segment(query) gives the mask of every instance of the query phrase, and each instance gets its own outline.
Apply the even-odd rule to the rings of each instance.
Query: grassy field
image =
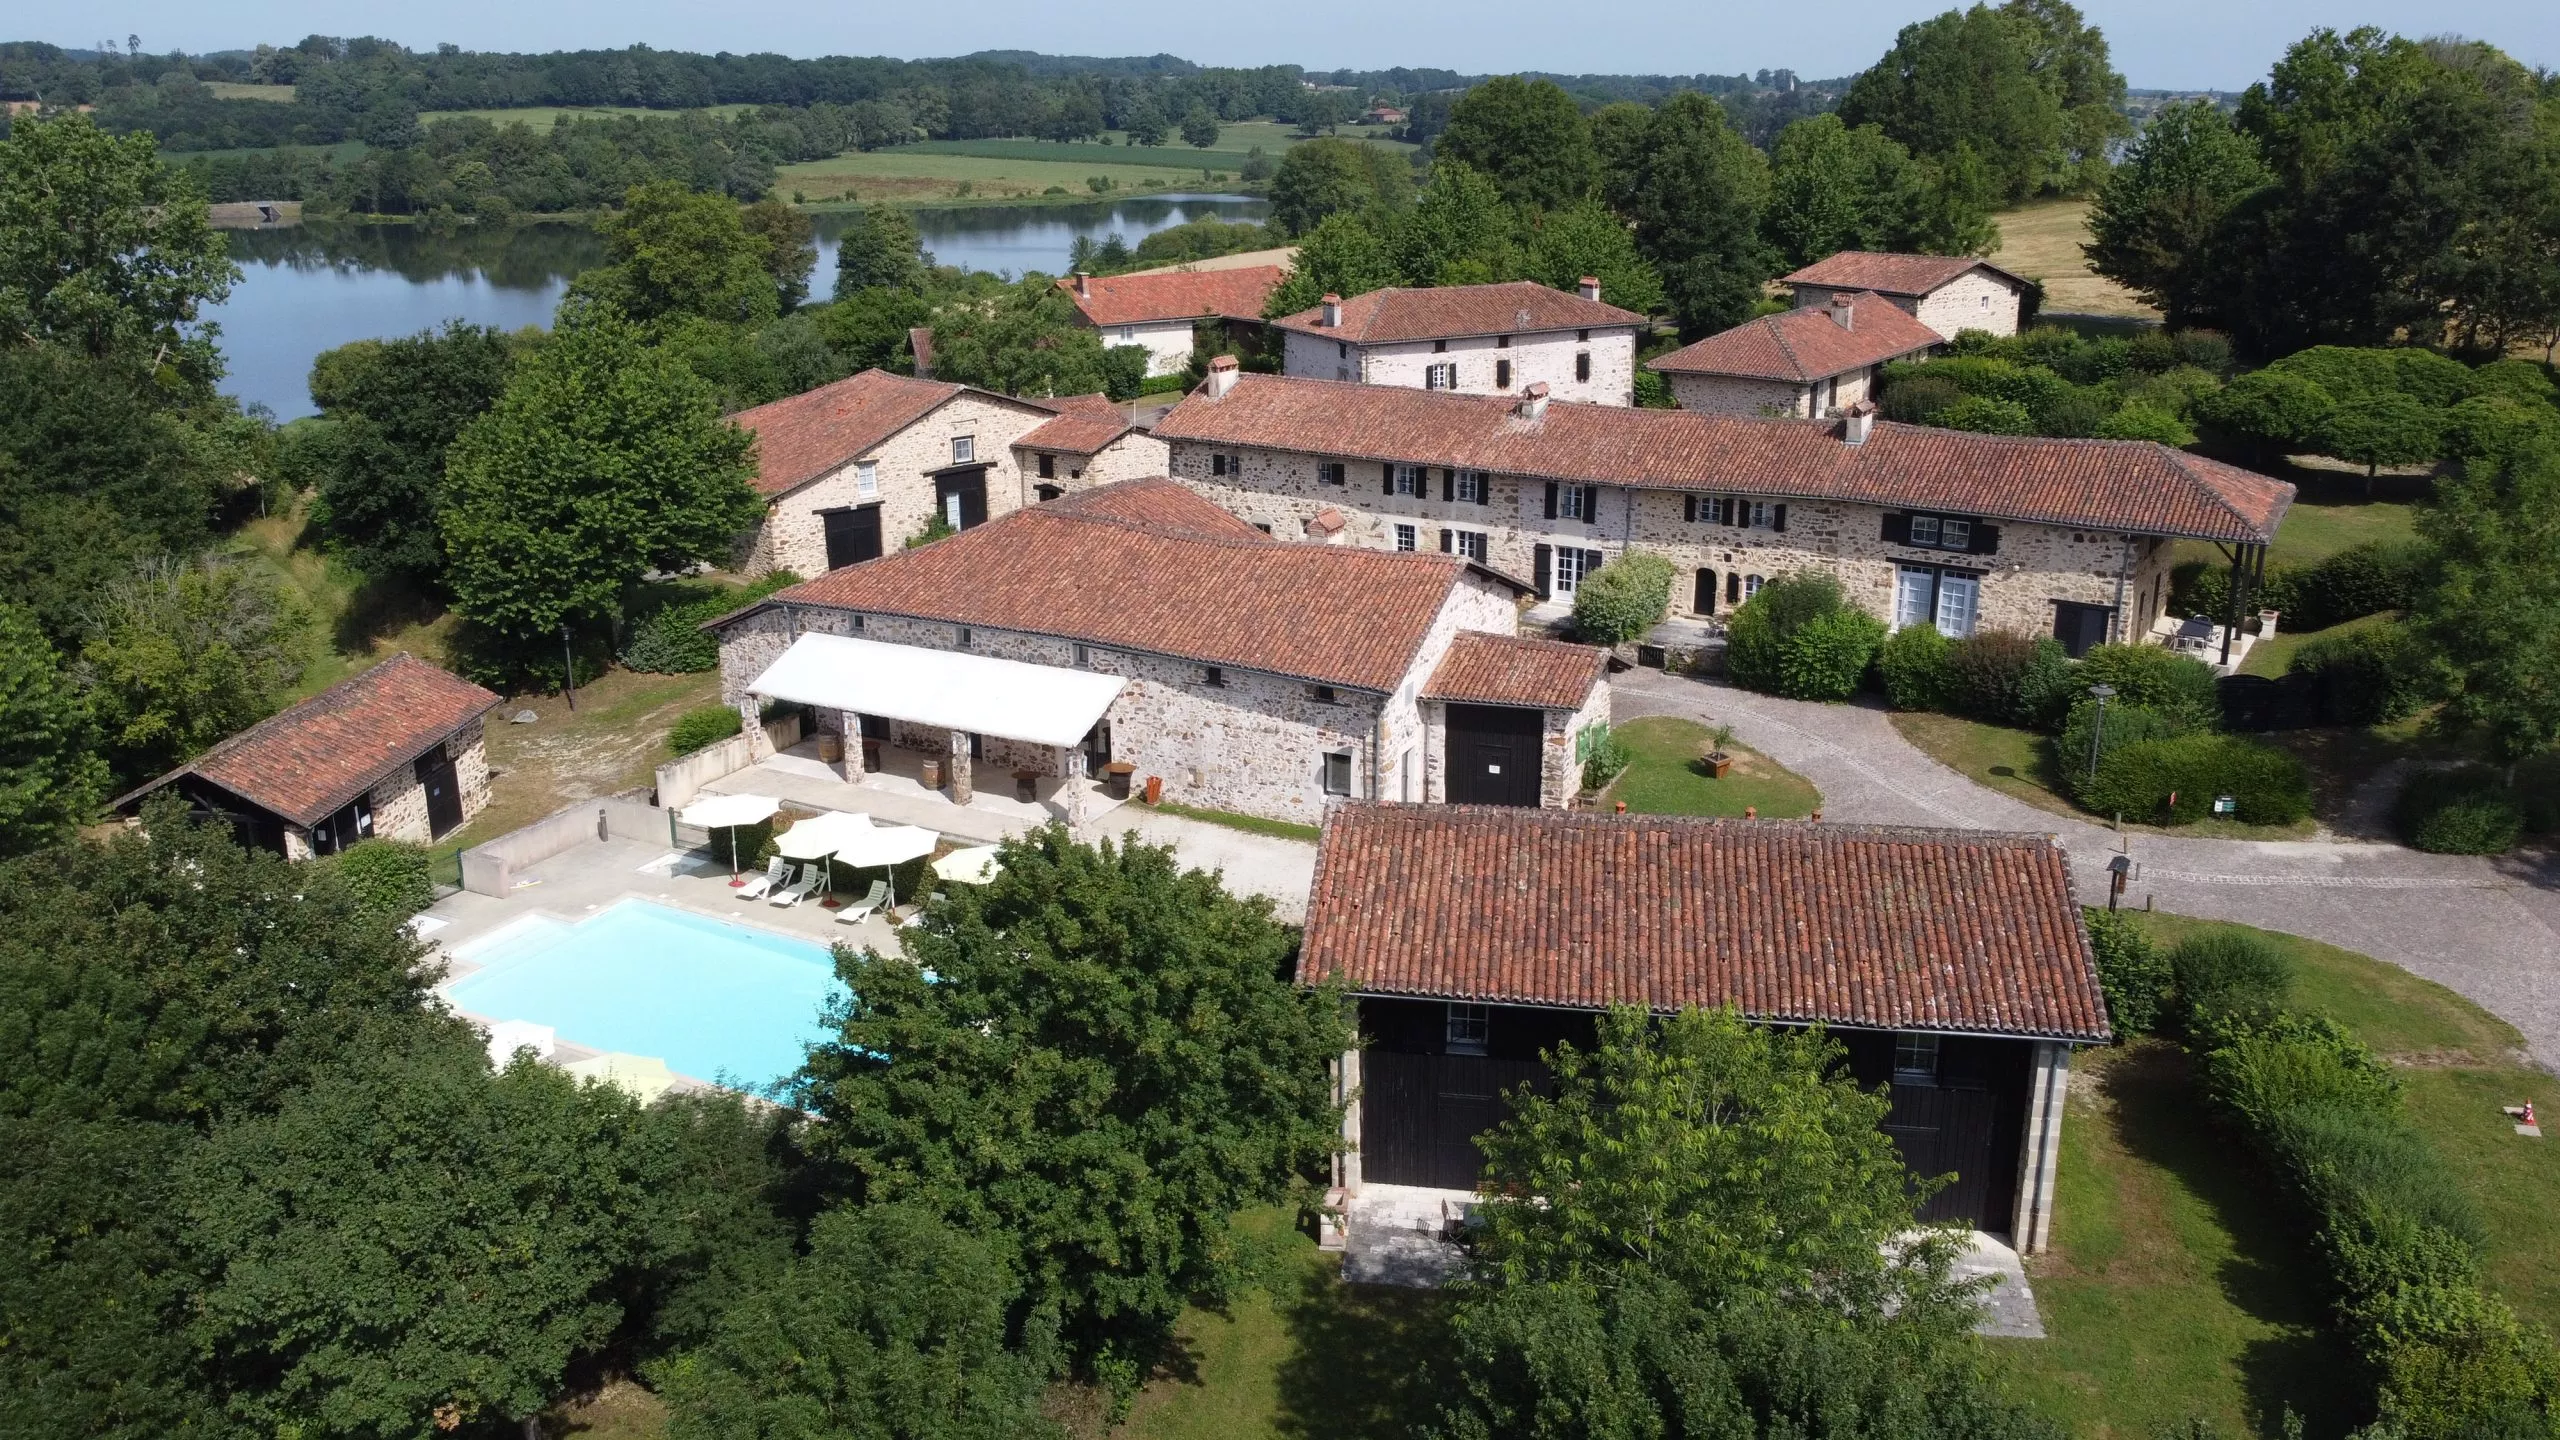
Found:
[[[802,193],[811,202],[847,200],[936,204],[1039,199],[1053,186],[1063,193],[1045,197],[1052,202],[1122,198],[1132,194],[1196,189],[1203,183],[1196,168],[1187,182],[1178,171],[1113,161],[1118,151],[1090,149],[1077,161],[1018,160],[898,149],[847,153],[823,160],[780,166],[777,193]],[[1092,191],[1087,183],[1092,176],[1109,180],[1114,188],[1105,194]],[[961,184],[969,186],[969,195],[959,194]]]
[[[298,544],[306,522],[299,501],[288,511],[249,522],[234,537],[228,552],[268,571],[315,616],[313,642],[301,681],[287,699],[298,700],[325,689],[403,649],[442,664],[452,621],[435,609],[364,586],[356,574],[314,548]]]
[[[1165,813],[1265,836],[1296,841],[1315,842],[1322,832],[1315,826],[1220,810],[1199,808],[1166,801],[1154,807]]]
[[[2085,199],[2039,201],[1995,215],[2002,241],[1989,259],[2014,273],[2045,283],[2045,310],[2152,320],[2161,316],[2129,291],[2090,272],[2080,247],[2088,238]]]
[[[2078,808],[2064,792],[2051,736],[1929,712],[1896,712],[1889,718],[1896,729],[1917,748],[1979,784],[2047,811],[2093,821],[2104,821]],[[2174,833],[2182,837],[2269,840],[2305,838],[2314,833],[2317,824],[2309,819],[2292,826],[2252,825],[2230,820],[2206,819],[2170,830],[2127,822],[2125,829],[2145,833]]]
[[[619,116],[650,116],[671,117],[684,111],[624,106],[533,106],[529,107],[469,109],[419,113],[420,122],[431,125],[449,119],[468,117],[481,119],[496,124],[520,124],[539,129],[548,129],[558,118],[598,119]],[[757,108],[746,103],[702,107],[702,113],[724,117]]]
[[[229,100],[241,99],[288,103],[295,99],[296,91],[293,85],[258,84],[231,82],[203,82],[214,99]]]
[[[1741,817],[1750,806],[1763,818],[1802,818],[1822,806],[1818,789],[1765,755],[1736,743],[1726,747],[1735,760],[1724,779],[1711,778],[1703,762],[1710,731],[1699,723],[1674,717],[1654,716],[1635,719],[1615,727],[1613,733],[1635,754],[1632,763],[1600,797],[1604,806],[1622,800],[1633,813]]]
[[[2269,554],[2270,564],[2307,565],[2356,545],[2377,541],[2403,541],[2414,537],[2416,506],[2413,502],[2368,499],[2339,492],[2336,488],[2298,483],[2298,495],[2279,527]]]

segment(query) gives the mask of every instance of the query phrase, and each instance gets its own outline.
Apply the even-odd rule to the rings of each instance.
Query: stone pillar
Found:
[[[2033,1043],[2029,1089],[2020,1146],[2018,1195],[2012,1230],[2012,1245],[2022,1254],[2041,1253],[2049,1246],[2064,1106],[2067,1092],[2071,1046],[2059,1042],[2039,1041]]]
[[[742,723],[742,733],[746,738],[748,750],[748,763],[754,764],[772,756],[775,752],[761,720],[761,700],[750,693],[741,697],[737,703]]]
[[[1360,1146],[1362,1117],[1361,1095],[1362,1073],[1362,1053],[1356,1046],[1345,1051],[1335,1071],[1335,1101],[1343,1106],[1342,1144],[1335,1161],[1335,1182],[1347,1195],[1356,1196],[1361,1192],[1363,1180]]]
[[[1061,772],[1063,779],[1058,795],[1065,823],[1072,837],[1081,838],[1087,819],[1087,777],[1085,773],[1085,756],[1080,746],[1061,747]]]
[[[968,805],[974,793],[973,763],[971,757],[971,737],[969,733],[953,729],[948,732],[948,793],[954,804]]]
[[[857,782],[866,772],[862,737],[859,732],[859,721],[853,711],[839,711],[841,750],[838,772],[846,783]]]

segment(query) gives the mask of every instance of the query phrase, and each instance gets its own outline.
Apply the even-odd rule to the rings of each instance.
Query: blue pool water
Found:
[[[637,900],[624,900],[574,924],[537,916],[463,950],[460,956],[483,967],[446,988],[455,1007],[493,1020],[520,1019],[552,1026],[564,1043],[661,1058],[678,1073],[753,1090],[788,1077],[801,1065],[806,1046],[828,1035],[820,1012],[846,993],[835,977],[831,952],[823,945]]]

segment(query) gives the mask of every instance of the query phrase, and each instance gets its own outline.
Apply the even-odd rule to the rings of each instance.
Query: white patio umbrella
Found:
[[[933,871],[942,879],[959,883],[988,884],[1003,868],[997,857],[997,846],[983,845],[957,850],[933,862]]]
[[[832,878],[832,859],[840,855],[844,847],[875,831],[866,814],[829,811],[796,823],[776,839],[777,853],[790,860],[828,860],[830,882]]]
[[[871,828],[834,854],[856,868],[887,867],[930,854],[940,839],[935,832],[914,825]],[[890,903],[894,905],[894,870],[890,870]]]
[[[731,830],[733,883],[738,873],[736,828],[763,822],[779,810],[780,801],[771,797],[748,794],[714,795],[689,805],[677,813],[681,822],[709,829],[727,828]]]

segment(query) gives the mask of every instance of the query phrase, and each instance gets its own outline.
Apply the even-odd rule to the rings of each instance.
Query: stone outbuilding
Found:
[[[1070,493],[950,538],[828,573],[717,621],[724,697],[736,705],[799,704],[816,730],[857,739],[841,747],[848,770],[900,767],[885,749],[921,750],[961,802],[987,766],[1042,798],[1090,775],[1197,807],[1313,824],[1336,799],[1377,797],[1564,806],[1580,786],[1573,760],[1580,729],[1609,716],[1604,661],[1598,651],[1514,635],[1524,582],[1448,553],[1403,553],[1275,539],[1167,478],[1150,478]]]
[[[1727,414],[1819,418],[1842,413],[1871,399],[1882,367],[1892,361],[1926,353],[1943,343],[1938,333],[1872,291],[1834,296],[1828,304],[1760,317],[1647,362],[1647,368],[1663,375],[1679,408]]]
[[[1999,336],[2015,335],[2021,328],[2033,282],[1982,259],[1844,250],[1779,279],[1791,289],[1798,308],[1825,308],[1838,296],[1877,293],[1927,325],[1944,340],[1951,341],[1968,329]]]
[[[1561,1041],[1589,1051],[1603,1009],[1733,1008],[1749,1020],[1780,1026],[1824,1025],[1862,1089],[1886,1088],[1891,1106],[1881,1124],[1915,1177],[1953,1177],[1926,1200],[1920,1216],[2004,1234],[2021,1253],[2048,1246],[2071,1052],[2112,1035],[2066,853],[2048,837],[1981,832],[1353,802],[1329,811],[1318,854],[1298,975],[1303,984],[1340,983],[1357,999],[1361,1047],[1344,1055],[1336,1076],[1346,1109],[1335,1204],[1382,1185],[1475,1193],[1484,1163],[1474,1139],[1507,1115],[1506,1095],[1553,1086],[1545,1056]]]
[[[1390,287],[1346,298],[1327,295],[1318,306],[1271,322],[1283,336],[1284,372],[1289,376],[1460,393],[1517,396],[1540,384],[1556,397],[1596,404],[1633,405],[1635,344],[1646,317],[1602,302],[1598,279],[1584,276],[1576,293],[1525,282],[1406,289]]]
[[[243,844],[300,860],[334,854],[367,837],[426,844],[442,838],[477,814],[490,799],[483,719],[502,702],[493,692],[402,652],[215,745],[204,754],[119,798],[114,807],[130,815],[154,792],[173,787],[199,816],[229,822]]]
[[[1017,467],[1027,479],[1034,501],[1051,500],[1069,492],[1132,479],[1163,475],[1167,466],[1167,447],[1132,419],[1127,408],[1099,394],[1077,396],[1055,402],[1059,414],[1015,442]]]
[[[1276,264],[1138,272],[1110,277],[1078,273],[1054,282],[1069,294],[1083,323],[1098,331],[1105,346],[1140,345],[1149,352],[1148,375],[1176,375],[1191,365],[1196,326],[1203,322],[1219,322],[1229,343],[1244,343],[1262,334],[1264,305],[1285,274]]]

